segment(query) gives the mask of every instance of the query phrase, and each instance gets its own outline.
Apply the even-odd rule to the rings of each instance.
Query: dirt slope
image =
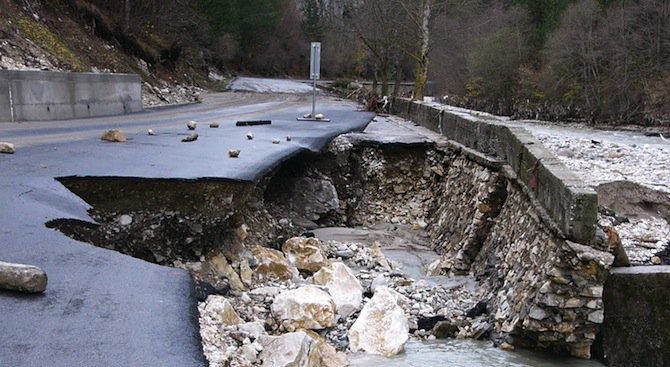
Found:
[[[104,33],[105,26],[114,27],[114,22],[101,11],[82,0],[46,0],[40,1],[18,0],[0,0],[0,69],[19,70],[31,70],[134,73],[141,75],[144,81],[144,105],[153,105],[197,101],[202,88],[211,88],[226,81],[222,73],[201,62],[198,68],[193,67],[193,62],[187,56],[198,52],[185,53],[169,63],[154,59],[148,62],[136,55],[163,54],[164,49],[172,46],[155,32],[143,31],[135,32],[133,47],[129,47],[127,40],[117,34]]]

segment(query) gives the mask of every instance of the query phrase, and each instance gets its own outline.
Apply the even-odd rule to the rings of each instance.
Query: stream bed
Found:
[[[567,357],[559,357],[538,352],[525,350],[507,351],[494,347],[490,341],[482,341],[459,339],[447,339],[445,340],[423,341],[411,340],[406,344],[404,353],[389,358],[362,353],[355,353],[348,356],[352,367],[367,367],[372,366],[395,367],[485,367],[489,366],[502,367],[600,367],[605,365],[596,360],[585,360]]]
[[[405,352],[389,358],[365,353],[352,353],[348,355],[352,367],[370,367],[374,366],[385,367],[483,367],[487,366],[508,367],[598,367],[605,366],[601,362],[553,355],[537,351],[518,349],[514,351],[506,351],[495,347],[490,340],[453,339],[423,340],[412,339],[405,345]],[[382,249],[387,258],[401,266],[401,271],[413,279],[422,280],[430,284],[439,284],[444,288],[463,287],[472,290],[477,287],[477,282],[470,276],[427,276],[425,270],[428,264],[440,257],[436,252],[425,246],[420,234],[402,226],[394,225],[379,225],[368,228],[322,228],[314,231],[316,236],[324,240],[352,241],[367,245],[376,240],[380,240],[385,244]]]

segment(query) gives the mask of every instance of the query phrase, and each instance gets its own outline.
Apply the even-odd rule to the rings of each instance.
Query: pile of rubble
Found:
[[[254,247],[245,255],[230,262],[222,255],[207,257],[200,263],[176,264],[189,270],[207,268],[220,269],[218,275],[227,279],[231,290],[209,295],[199,306],[201,331],[205,355],[213,366],[348,366],[346,353],[360,351],[389,357],[403,351],[405,343],[411,338],[430,339],[451,337],[482,338],[491,333],[492,325],[487,319],[486,304],[476,301],[482,297],[477,291],[461,286],[446,287],[434,282],[411,279],[401,271],[402,265],[388,259],[382,252],[383,245],[377,242],[367,245],[362,243],[331,241],[322,242],[316,238],[294,237],[285,242],[281,251],[263,247]]]

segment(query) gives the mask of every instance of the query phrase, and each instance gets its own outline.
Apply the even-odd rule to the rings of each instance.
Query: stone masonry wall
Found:
[[[453,157],[444,180],[438,187],[435,197],[437,202],[436,209],[431,217],[431,223],[429,230],[433,248],[444,256],[444,260],[440,265],[442,273],[468,273],[475,256],[479,253],[483,243],[487,236],[494,218],[498,215],[501,205],[505,198],[505,178],[498,170],[480,164],[461,155]]]
[[[591,345],[603,320],[603,308],[602,295],[608,269],[614,256],[601,250],[558,238],[544,222],[543,213],[537,209],[533,202],[514,180],[509,180],[506,188],[507,198],[499,215],[473,265],[472,271],[490,288],[492,296],[489,302],[495,310],[494,321],[496,331],[512,336],[512,344],[569,351],[574,356],[589,358]]]

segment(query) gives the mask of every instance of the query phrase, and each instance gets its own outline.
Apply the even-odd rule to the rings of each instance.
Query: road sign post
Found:
[[[310,78],[313,83],[313,91],[312,110],[311,114],[298,118],[298,120],[303,121],[331,121],[323,116],[317,116],[321,118],[317,118],[316,109],[316,84],[318,79],[320,79],[320,69],[321,47],[321,42],[311,42],[310,47]]]

